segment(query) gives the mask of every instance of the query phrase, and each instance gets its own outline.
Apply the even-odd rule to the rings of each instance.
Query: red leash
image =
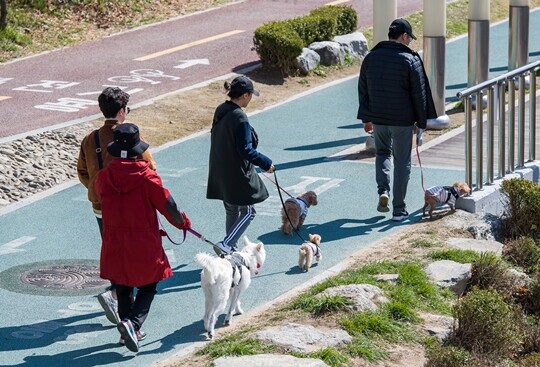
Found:
[[[167,237],[170,242],[176,245],[180,245],[183,244],[186,238],[186,232],[189,232],[188,231],[198,238],[207,243],[213,246],[215,246],[215,244],[207,239],[201,234],[195,230],[191,228],[181,230],[183,231],[183,240],[179,243],[174,241],[162,227],[164,227],[163,226],[159,217],[158,215],[158,221],[161,228],[159,229],[161,236],[163,236]]]
[[[421,171],[421,185],[424,192],[426,191],[424,187],[424,179],[423,170],[421,162],[420,153],[419,155],[418,143],[416,146],[416,151],[419,164]]]

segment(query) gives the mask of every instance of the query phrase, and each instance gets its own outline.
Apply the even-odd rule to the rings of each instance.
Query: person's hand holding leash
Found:
[[[423,140],[423,133],[425,129],[419,128],[417,128],[416,138],[416,142],[417,146],[422,146]]]
[[[267,173],[273,173],[275,170],[275,165],[274,167],[273,163],[267,171]]]
[[[181,211],[180,213],[182,216],[184,220],[183,224],[177,228],[184,230],[187,230],[191,228],[191,222],[186,213]]]

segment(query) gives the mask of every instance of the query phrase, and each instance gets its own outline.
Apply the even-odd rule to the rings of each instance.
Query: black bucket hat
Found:
[[[113,156],[123,158],[135,157],[140,155],[148,149],[149,145],[143,141],[141,141],[138,127],[134,124],[130,123],[121,123],[113,131],[114,140],[107,145],[107,151]]]
[[[250,93],[255,94],[253,95],[258,96],[260,95],[259,91],[255,89],[252,82],[248,77],[244,76],[239,76],[234,79],[233,80],[230,85],[230,92],[238,92],[239,94]]]

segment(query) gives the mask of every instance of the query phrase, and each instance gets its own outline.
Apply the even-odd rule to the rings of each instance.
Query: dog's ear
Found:
[[[317,195],[314,191],[308,191],[306,194],[306,195],[308,199],[309,204],[314,206],[318,204]]]
[[[455,184],[458,188],[460,192],[461,195],[469,194],[471,190],[467,183],[461,182],[456,182],[456,184]]]

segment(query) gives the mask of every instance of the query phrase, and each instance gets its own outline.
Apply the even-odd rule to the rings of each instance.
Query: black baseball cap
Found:
[[[252,82],[248,77],[244,76],[239,76],[234,79],[233,80],[230,85],[230,92],[238,92],[241,94],[247,93],[251,93],[255,95],[255,96],[259,96],[259,91],[255,89]]]
[[[391,24],[389,28],[389,38],[392,34],[394,36],[398,36],[404,33],[406,33],[412,38],[415,40],[418,38],[413,34],[412,27],[408,21],[402,18],[399,18],[394,20]]]

